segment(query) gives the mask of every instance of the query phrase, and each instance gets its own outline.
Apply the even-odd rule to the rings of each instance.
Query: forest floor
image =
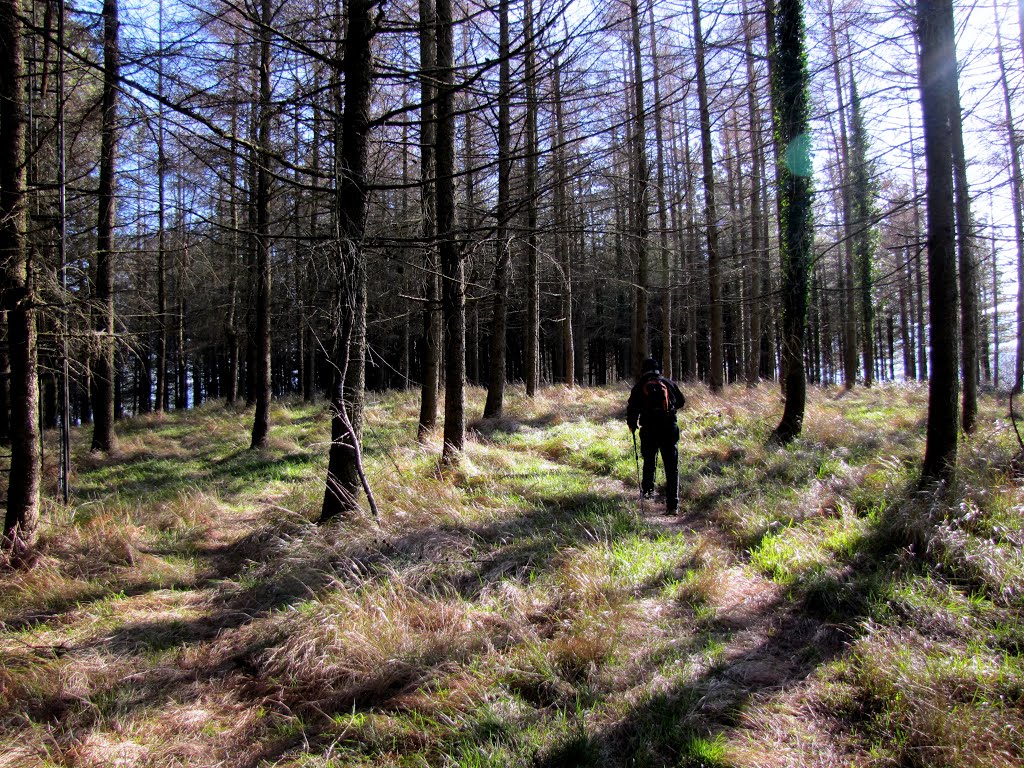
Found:
[[[776,388],[710,393],[702,387],[685,387],[689,405],[680,415],[680,517],[668,518],[660,502],[639,502],[632,442],[622,417],[626,388],[550,389],[532,400],[513,388],[502,419],[472,422],[463,462],[456,470],[438,467],[439,435],[423,446],[415,441],[417,394],[398,391],[370,398],[364,442],[369,476],[381,511],[317,527],[330,429],[325,405],[288,402],[274,406],[271,443],[261,451],[248,450],[251,414],[218,406],[119,422],[120,447],[109,457],[89,455],[87,430],[75,432],[73,504],[47,502],[40,558],[31,571],[0,576],[0,766],[672,766],[718,768],[793,766],[1024,766],[1024,483],[1011,467],[1017,448],[1004,397],[984,396],[977,433],[963,441],[955,488],[918,490],[927,392],[916,386],[811,391],[803,436],[785,449],[766,445],[782,407]],[[55,449],[46,451],[47,495],[56,496]],[[484,392],[472,390],[469,407],[479,413]]]

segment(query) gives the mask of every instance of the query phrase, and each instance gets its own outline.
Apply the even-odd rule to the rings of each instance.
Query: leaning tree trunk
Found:
[[[0,277],[0,310],[6,313],[10,375],[10,413],[9,430],[11,460],[3,535],[0,545],[0,559],[23,560],[35,545],[39,517],[41,469],[39,448],[36,325],[32,287],[29,277],[26,235],[26,197],[25,128],[23,94],[22,13],[20,0],[0,0]]]
[[[808,134],[809,101],[802,0],[779,0],[776,15],[776,48],[773,54],[773,82],[776,132],[779,142],[777,176],[780,217],[780,244],[783,272],[783,321],[782,350],[786,397],[783,417],[771,436],[774,441],[786,444],[801,432],[806,402],[806,383],[804,363],[804,346],[808,296],[808,279],[812,255],[813,235],[810,142]]]
[[[925,453],[922,474],[922,481],[951,480],[955,470],[958,434],[957,293],[953,168],[952,111],[956,102],[957,79],[952,0],[916,0],[917,29],[920,45],[920,64],[919,77],[923,120],[926,169],[927,240],[931,345],[931,369]]]
[[[116,185],[115,172],[118,130],[117,120],[119,65],[118,34],[118,12],[116,0],[104,0],[103,8],[104,30],[104,71],[101,124],[101,150],[99,170],[95,300],[96,304],[96,329],[99,349],[94,361],[91,378],[94,422],[91,447],[92,451],[109,452],[115,447],[114,420],[114,383],[115,377],[114,354],[114,259],[115,193]]]

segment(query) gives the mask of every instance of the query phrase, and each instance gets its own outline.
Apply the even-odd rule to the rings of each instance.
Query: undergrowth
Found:
[[[1003,400],[983,398],[978,432],[962,442],[956,486],[920,489],[926,391],[915,386],[811,391],[803,435],[784,449],[766,444],[782,405],[776,389],[767,386],[714,393],[686,386],[688,407],[680,416],[680,517],[662,518],[660,502],[639,502],[633,445],[624,421],[625,388],[548,389],[532,400],[512,387],[503,418],[471,421],[463,460],[456,468],[439,466],[440,434],[416,442],[416,398],[406,391],[372,395],[367,407],[364,451],[381,518],[364,512],[318,527],[330,419],[324,404],[276,404],[269,447],[248,450],[249,413],[217,406],[121,422],[115,456],[89,455],[87,431],[75,431],[73,501],[66,507],[47,500],[39,559],[33,569],[0,577],[0,766],[705,766],[1014,766],[1024,764],[1024,559],[1024,494],[1011,466],[1014,443]],[[484,392],[470,390],[469,409],[480,412]],[[57,471],[45,467],[52,500]]]

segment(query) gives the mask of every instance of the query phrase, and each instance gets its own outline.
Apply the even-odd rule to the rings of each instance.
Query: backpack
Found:
[[[643,383],[641,406],[641,414],[645,416],[671,416],[674,412],[673,399],[667,384],[661,377],[654,377]]]

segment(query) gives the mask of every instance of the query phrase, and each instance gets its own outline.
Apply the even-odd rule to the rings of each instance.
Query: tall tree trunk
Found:
[[[662,295],[660,323],[662,374],[669,378],[673,378],[675,370],[672,339],[673,289],[672,256],[669,245],[669,228],[665,164],[664,105],[662,99],[662,77],[655,25],[654,6],[652,1],[649,12],[649,38],[651,46],[656,158],[657,198],[659,233],[659,246],[661,257]]]
[[[758,93],[753,48],[754,33],[753,20],[744,1],[743,9],[744,25],[744,42],[747,79],[747,108],[750,127],[751,163],[752,174],[751,183],[750,254],[750,294],[749,298],[750,328],[750,346],[747,359],[746,382],[749,387],[755,385],[760,375],[760,352],[763,312],[762,301],[763,287],[761,283],[763,255],[761,241],[760,203],[762,152],[760,121],[760,112],[757,106]]]
[[[465,381],[466,365],[464,265],[456,231],[454,184],[455,167],[454,104],[453,14],[451,0],[436,0],[437,108],[436,162],[437,166],[437,221],[442,280],[442,309],[445,337],[445,416],[442,459],[446,462],[456,462],[463,448],[465,420]]]
[[[167,374],[167,306],[166,283],[166,177],[168,163],[165,144],[164,117],[164,105],[162,100],[164,93],[164,55],[159,55],[157,65],[157,91],[161,98],[157,106],[157,184],[158,206],[157,261],[157,304],[156,409],[158,413],[165,411],[169,401],[169,390]],[[158,5],[159,25],[159,48],[163,48],[163,0]],[[232,201],[234,194],[234,183],[229,190]],[[232,136],[236,135],[232,129]]]
[[[708,287],[708,300],[710,316],[710,359],[707,383],[713,392],[721,391],[724,382],[723,339],[723,322],[721,269],[718,239],[718,222],[715,195],[715,183],[713,161],[713,144],[705,69],[705,43],[702,35],[700,10],[697,0],[691,0],[692,12],[702,149],[705,223],[707,245]]]
[[[553,95],[555,114],[554,154],[555,176],[555,223],[557,248],[561,287],[561,339],[563,366],[563,383],[570,388],[575,384],[575,354],[573,330],[572,283],[571,252],[568,209],[569,185],[565,146],[564,109],[561,91],[561,65],[556,54],[553,69]]]
[[[699,260],[698,254],[695,205],[687,205],[684,270],[688,275],[686,290],[686,310],[685,314],[687,331],[685,347],[686,353],[686,381],[696,381],[698,377],[698,305],[699,301],[695,277]],[[693,175],[692,151],[689,126],[689,112],[687,100],[683,99],[683,164],[685,168],[684,194],[686,200],[696,200],[696,193]]]
[[[993,383],[998,389],[1000,378],[1000,339],[999,314],[999,273],[995,237],[993,233],[991,260],[992,266],[992,299],[993,315],[992,319],[993,353]],[[1018,250],[1019,263],[1024,261],[1021,257],[1021,250]]]
[[[271,183],[270,165],[272,148],[270,142],[271,116],[271,35],[272,13],[270,0],[261,0],[259,32],[259,71],[260,89],[258,107],[257,163],[255,197],[255,254],[256,272],[255,341],[256,347],[255,408],[250,448],[256,449],[266,446],[270,428],[270,405],[272,396],[271,323],[271,294],[272,286],[271,263],[270,213]]]
[[[539,144],[537,123],[539,109],[537,92],[536,47],[533,8],[533,0],[524,0],[525,73],[526,99],[525,174],[527,221],[527,291],[525,357],[525,386],[527,396],[532,397],[536,394],[540,383],[540,291],[538,221],[538,162]]]
[[[914,257],[912,264],[914,268],[914,289],[916,296],[916,318],[917,358],[918,362],[917,373],[919,381],[928,381],[928,373],[927,335],[926,335],[923,269],[921,255],[925,249],[921,247],[922,233],[921,212],[917,168],[917,157],[914,140],[912,119],[909,127],[911,159],[911,180],[913,203],[914,232],[915,236]],[[919,47],[915,36],[915,48]]]
[[[10,430],[11,426],[10,401],[10,378],[11,374],[8,351],[7,316],[5,310],[0,309],[0,446],[10,446]]]
[[[344,100],[341,110],[340,153],[336,153],[336,247],[338,251],[339,293],[333,305],[340,314],[334,321],[341,328],[331,399],[331,445],[321,522],[355,509],[358,486],[363,485],[373,508],[373,498],[363,472],[360,449],[364,393],[363,389],[366,311],[366,275],[363,248],[368,195],[367,172],[368,139],[372,75],[371,42],[374,33],[371,20],[372,0],[349,0],[346,4],[347,21],[341,76],[344,83]]]
[[[24,103],[23,99],[22,10],[20,0],[1,0],[0,5],[0,277],[0,309],[7,317],[7,353],[10,369],[10,412],[9,431],[11,458],[3,536],[0,542],[0,556],[17,563],[28,556],[36,542],[39,517],[41,468],[38,420],[39,393],[38,388],[35,304],[26,238],[26,180]]]
[[[778,0],[776,20],[776,48],[772,55],[776,134],[779,142],[777,176],[780,213],[780,243],[783,269],[783,366],[786,396],[783,417],[771,436],[774,441],[785,443],[796,437],[802,429],[806,400],[806,383],[804,363],[804,345],[806,325],[809,271],[812,259],[813,235],[810,142],[807,132],[809,119],[808,75],[805,51],[805,35],[801,0]]]
[[[649,302],[649,250],[648,246],[649,228],[650,190],[649,165],[646,146],[647,140],[643,74],[638,0],[630,0],[630,14],[632,37],[632,74],[634,117],[631,127],[632,131],[633,185],[635,196],[633,203],[633,240],[636,268],[636,284],[634,294],[634,307],[631,350],[631,372],[634,377],[639,376],[642,362],[650,353],[648,306]]]
[[[104,35],[104,71],[101,126],[101,152],[99,170],[95,300],[96,304],[96,327],[99,349],[94,361],[92,376],[93,415],[94,419],[91,450],[105,452],[112,451],[116,444],[114,429],[114,388],[115,378],[114,355],[115,340],[114,329],[114,246],[113,242],[116,208],[116,181],[115,176],[118,129],[119,45],[118,40],[119,22],[116,0],[103,0]]]
[[[855,272],[852,192],[850,155],[845,100],[841,73],[840,58],[835,22],[833,4],[830,0],[827,11],[833,75],[837,101],[839,129],[839,144],[841,171],[840,193],[842,201],[843,231],[842,298],[844,306],[843,319],[843,355],[844,385],[848,390],[855,386],[858,374],[858,361],[857,316],[855,296]]]
[[[873,167],[868,158],[868,141],[851,62],[850,80],[851,98],[851,164],[848,169],[854,232],[853,237],[855,259],[859,285],[863,367],[865,387],[873,386],[875,361],[874,348],[874,323],[873,282],[872,270],[874,261],[874,197],[872,177]]]
[[[951,130],[953,145],[953,163],[960,305],[961,379],[962,383],[961,426],[965,433],[972,434],[976,426],[979,371],[978,350],[978,288],[977,267],[974,249],[973,223],[971,218],[966,157],[963,136],[960,100],[957,88],[951,96],[954,100],[951,109]]]
[[[237,403],[241,353],[240,336],[238,326],[238,276],[237,271],[240,265],[240,226],[238,206],[238,155],[239,143],[237,139],[238,123],[238,107],[233,104],[231,108],[231,148],[229,158],[228,180],[230,192],[229,210],[231,250],[228,295],[228,312],[226,321],[227,353],[228,357],[225,399],[228,406],[233,406]],[[233,71],[237,78],[241,79],[240,42],[240,34],[236,31],[233,59]],[[166,391],[161,395],[158,388],[158,397],[167,398]]]
[[[436,132],[436,18],[433,0],[419,0],[420,26],[419,34],[420,52],[420,133],[423,237],[425,252],[425,298],[422,364],[421,404],[418,427],[418,438],[422,441],[437,424],[441,337],[440,293],[441,287],[437,250],[436,179],[435,140]]]
[[[1003,96],[1011,174],[1010,182],[1012,203],[1014,218],[1014,230],[1017,253],[1017,321],[1016,360],[1014,372],[1013,391],[1018,394],[1024,391],[1024,178],[1021,165],[1021,144],[1014,120],[1011,95],[999,28],[997,23],[997,50]],[[1024,52],[1024,16],[1022,16],[1022,52]]]
[[[492,322],[490,342],[488,389],[483,414],[484,418],[496,418],[502,414],[506,371],[506,341],[508,285],[510,268],[510,247],[508,230],[512,165],[511,148],[511,78],[509,22],[509,0],[500,0],[498,8],[499,18],[499,53],[498,134],[498,177],[495,244],[496,250],[493,290]]]
[[[919,72],[926,166],[926,200],[928,217],[928,240],[929,303],[931,342],[931,369],[925,454],[922,472],[922,480],[950,480],[955,472],[958,432],[957,296],[953,167],[952,114],[956,101],[957,78],[952,0],[916,0],[917,30],[920,46],[920,68]]]
[[[900,332],[903,348],[903,375],[906,382],[914,379],[916,366],[914,344],[913,337],[911,331],[913,324],[912,304],[910,300],[911,288],[907,274],[907,267],[900,258],[900,249],[894,253],[896,259],[900,317]],[[909,261],[909,248],[903,248],[902,252],[905,260]]]

